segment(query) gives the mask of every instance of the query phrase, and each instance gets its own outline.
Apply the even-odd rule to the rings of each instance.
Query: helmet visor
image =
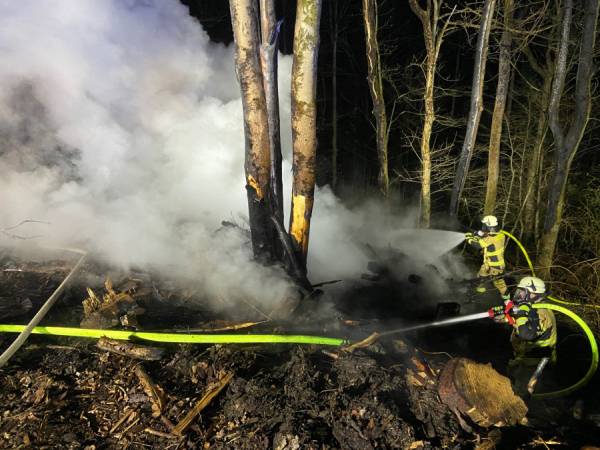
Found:
[[[528,290],[524,288],[521,288],[517,287],[513,295],[513,300],[515,303],[519,303],[526,302],[529,300],[530,294]]]

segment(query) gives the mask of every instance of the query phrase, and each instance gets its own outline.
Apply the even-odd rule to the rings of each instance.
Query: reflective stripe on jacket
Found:
[[[556,320],[552,311],[545,309],[535,309],[529,304],[525,303],[519,305],[513,309],[514,313],[512,314],[515,321],[514,325],[516,337],[533,347],[551,347],[555,346],[557,341]]]
[[[483,263],[491,268],[504,269],[505,265],[504,257],[505,241],[505,236],[501,233],[495,233],[484,236],[474,236],[468,239],[467,238],[467,243],[478,248],[483,249]]]

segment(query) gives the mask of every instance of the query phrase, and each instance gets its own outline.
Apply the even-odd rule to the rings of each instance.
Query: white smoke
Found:
[[[44,234],[41,244],[83,246],[116,266],[151,265],[196,278],[211,296],[231,293],[271,302],[280,299],[289,285],[279,269],[261,267],[251,262],[251,252],[243,235],[229,231],[214,233],[223,219],[244,223],[247,211],[243,166],[244,144],[241,100],[233,63],[233,47],[211,43],[206,33],[177,0],[0,0],[0,85],[0,229],[27,219],[44,220],[52,225],[28,224],[18,230],[22,234]],[[380,234],[384,223],[388,230],[394,219],[373,208],[350,212],[327,189],[318,191],[311,239],[310,274],[320,279],[357,276],[368,261],[363,249],[353,241],[359,236],[365,240]],[[290,153],[289,104],[291,57],[280,58],[280,90],[284,152]],[[290,163],[284,162],[286,205],[289,195]]]

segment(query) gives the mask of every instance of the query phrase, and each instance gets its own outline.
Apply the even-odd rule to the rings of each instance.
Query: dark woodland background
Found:
[[[545,119],[548,105],[543,100],[541,68],[552,74],[559,42],[562,5],[560,1],[522,1],[514,1],[513,37],[510,60],[512,68],[502,133],[498,195],[495,212],[504,228],[522,238],[529,251],[535,256],[542,235],[548,188],[555,152],[554,139]],[[371,98],[368,87],[362,2],[325,0],[322,7],[317,90],[318,116],[317,185],[332,185],[334,169],[337,177],[333,190],[349,205],[368,196],[378,195],[377,182],[378,166]],[[378,36],[381,52],[386,108],[390,124],[389,145],[390,207],[399,210],[409,204],[419,204],[420,182],[419,138],[422,128],[425,48],[421,23],[406,1],[378,1]],[[483,2],[444,2],[439,14],[446,14],[456,8],[452,17],[453,25],[444,38],[436,68],[435,91],[436,120],[431,139],[433,165],[432,182],[432,226],[447,226],[448,203],[456,164],[464,138],[470,99],[475,49]],[[600,102],[597,96],[598,74],[594,70],[591,86],[592,98],[590,118],[569,173],[566,201],[552,272],[554,278],[590,301],[600,300],[600,179],[598,122]],[[483,94],[483,110],[476,143],[458,216],[463,227],[476,227],[483,212],[490,128],[498,75],[498,63],[503,25],[503,1],[498,1],[490,36]],[[228,1],[219,0],[181,0],[214,41],[230,45],[233,39]],[[565,88],[561,102],[561,120],[566,127],[572,121],[575,81],[583,23],[583,1],[574,2]],[[284,19],[279,45],[284,55],[292,52],[296,1],[276,1],[277,19]],[[527,180],[535,177],[533,222],[526,220],[524,214]],[[542,148],[540,168],[534,175],[529,172],[528,164],[536,147]],[[333,68],[333,43],[337,41],[336,83],[337,97],[332,96]],[[337,145],[337,166],[332,168],[332,150]],[[337,143],[331,141],[334,120],[337,124]],[[337,105],[337,115],[332,115],[334,100]]]

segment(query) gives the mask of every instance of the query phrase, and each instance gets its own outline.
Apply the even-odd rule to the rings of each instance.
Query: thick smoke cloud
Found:
[[[207,35],[179,1],[153,0],[0,0],[0,85],[0,229],[29,218],[47,221],[50,225],[28,224],[18,231],[23,234],[44,234],[41,244],[83,246],[114,265],[152,266],[198,280],[209,296],[235,294],[270,302],[281,297],[289,285],[279,269],[264,269],[252,263],[248,244],[241,234],[229,231],[215,233],[223,219],[244,224],[247,213],[243,168],[244,143],[241,101],[233,64],[233,48],[210,43]],[[394,219],[372,209],[353,211],[344,208],[327,189],[317,192],[310,261],[313,276],[319,279],[357,276],[364,269],[367,259],[356,238],[382,237]],[[280,84],[284,149],[290,151],[289,115],[290,57],[280,60]],[[290,164],[285,162],[285,184],[290,187]]]

